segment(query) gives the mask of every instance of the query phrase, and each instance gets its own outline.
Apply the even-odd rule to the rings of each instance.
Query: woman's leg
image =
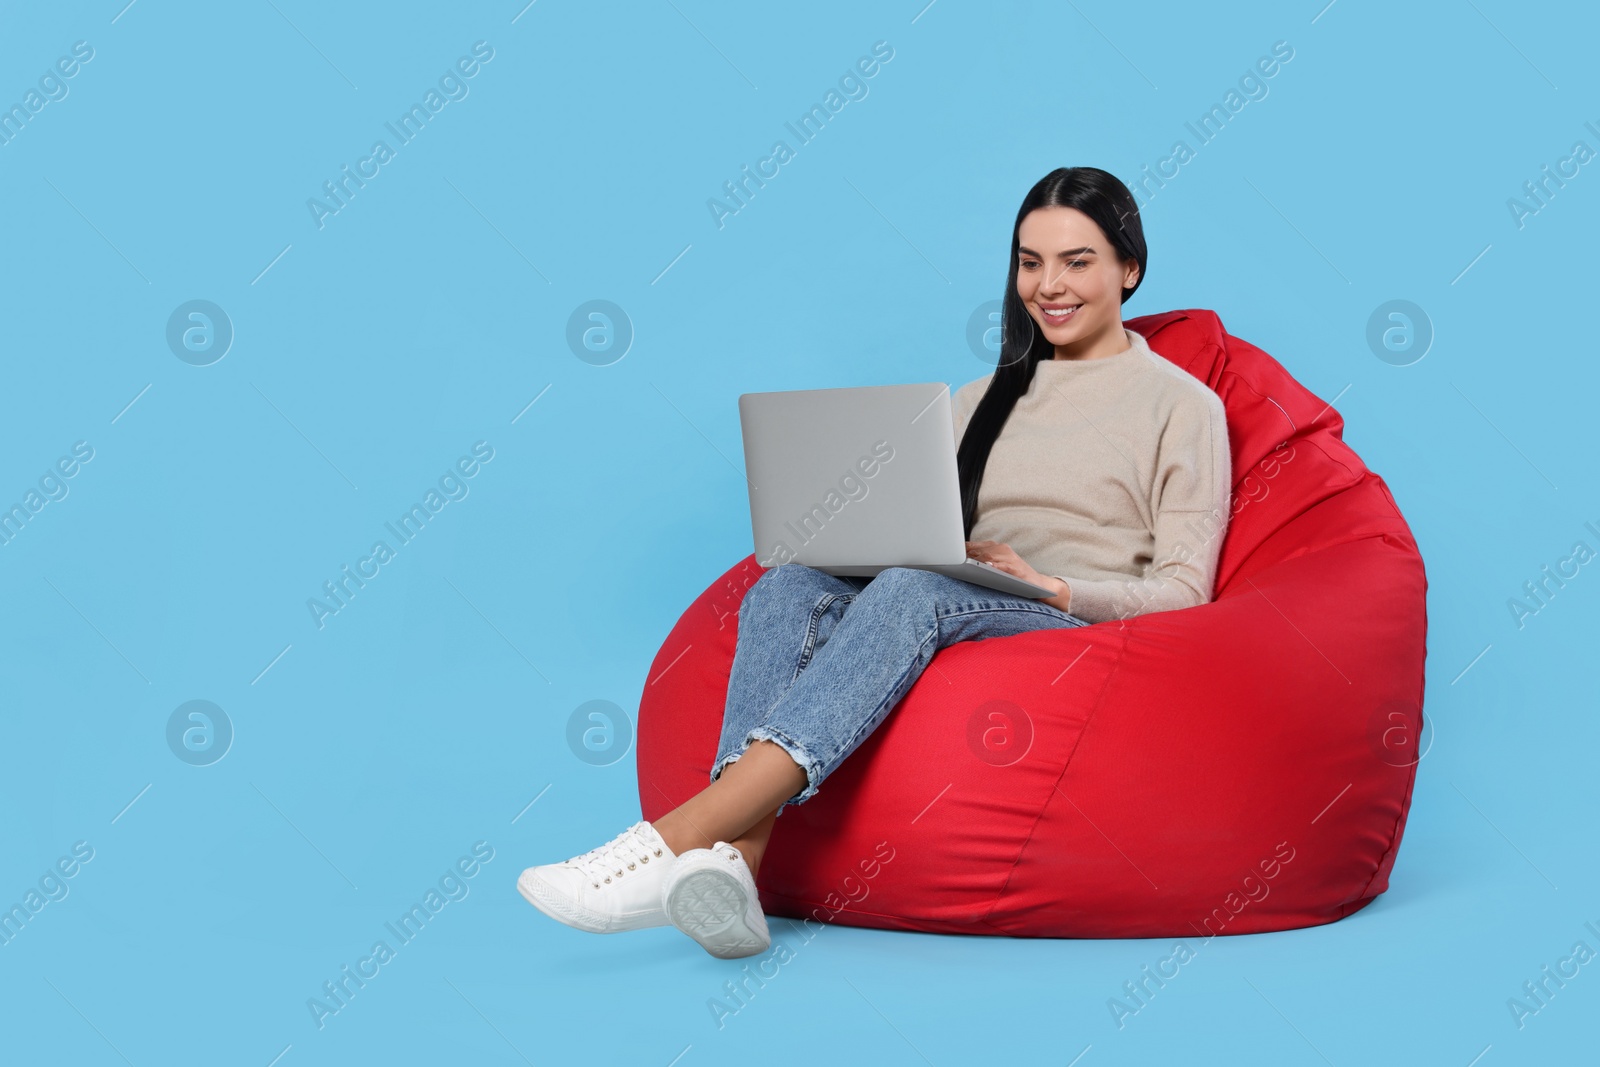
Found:
[[[809,799],[820,784],[883,721],[939,649],[957,641],[1004,636],[1045,628],[1074,628],[1087,622],[1031,599],[1009,595],[927,571],[889,567],[851,598],[849,610],[836,620],[826,641],[816,642],[794,678],[761,722],[746,732],[750,741],[743,760],[735,754],[715,784],[664,818],[672,832],[696,839],[686,847],[708,847],[697,839],[724,830],[716,839],[733,841],[729,834],[741,834],[759,856],[781,807]],[[719,766],[729,757],[719,753]]]
[[[869,583],[867,578],[840,578],[804,565],[790,563],[768,569],[746,593],[740,607],[737,639],[720,739],[710,776],[714,785],[652,824],[675,853],[709,847],[717,840],[730,841],[757,864],[774,816],[783,801],[804,784],[804,776],[786,753],[771,742],[757,746],[752,760],[722,785],[725,769],[749,753],[750,734],[825,645],[853,598]],[[767,831],[750,838],[742,835],[766,819]]]
[[[805,565],[791,563],[770,568],[747,590],[739,609],[736,648],[730,672],[721,735],[708,780],[716,782],[726,765],[740,756],[748,742],[748,732],[760,722],[823,648],[848,607],[871,579],[838,577]]]
[[[780,807],[775,807],[743,834],[729,843],[739,850],[749,867],[753,877],[757,874],[760,863],[765,853]]]
[[[780,746],[763,741],[754,743],[711,785],[651,824],[675,855],[690,849],[709,848],[717,841],[733,842],[746,833],[768,812],[775,813],[779,806],[805,784],[805,774]]]
[[[882,571],[854,600],[825,647],[815,654],[809,669],[799,676],[751,733],[751,752],[765,739],[784,749],[804,772],[806,787],[784,801],[784,805],[804,803],[828,775],[869,736],[903,697],[938,650],[960,641],[1009,636],[1034,630],[1081,627],[1088,622],[1032,599],[1011,595],[929,571],[895,567]]]

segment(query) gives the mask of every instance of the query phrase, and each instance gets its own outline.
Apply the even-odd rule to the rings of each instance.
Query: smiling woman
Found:
[[[1036,185],[1019,210],[1002,313],[1002,346],[996,372],[957,389],[953,404],[964,517],[972,555],[1024,579],[1059,591],[1044,603],[1091,623],[1195,606],[1209,601],[1229,510],[1231,467],[1226,414],[1220,398],[1204,382],[1151,351],[1142,334],[1123,328],[1120,308],[1143,282],[1149,254],[1132,196],[1117,178],[1098,168],[1079,167],[1055,170]]]
[[[779,814],[808,800],[889,716],[941,648],[1195,606],[1210,600],[1231,480],[1226,413],[1209,385],[1151,351],[1142,336],[1122,326],[1121,307],[1145,275],[1147,253],[1137,207],[1127,187],[1098,167],[1052,170],[1027,193],[1015,218],[1003,305],[1001,360],[994,374],[962,387],[953,406],[964,527],[969,555],[1036,587],[1033,597],[1004,593],[916,566],[887,566],[866,583],[793,562],[769,568],[744,594],[738,610],[737,644],[709,786],[657,819],[640,821],[588,853],[526,869],[517,883],[525,899],[553,919],[593,933],[617,933],[671,923],[719,959],[757,955],[772,943],[754,880]]]

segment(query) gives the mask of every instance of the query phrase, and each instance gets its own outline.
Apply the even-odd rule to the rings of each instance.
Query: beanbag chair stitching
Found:
[[[1241,591],[1234,589],[1239,580],[1236,567],[1243,566],[1272,537],[1319,507],[1332,497],[1355,489],[1372,478],[1366,477],[1344,486],[1335,488],[1287,518],[1272,534],[1262,540],[1227,576],[1226,581],[1221,580],[1221,565],[1219,561],[1219,578],[1213,600],[1227,600]],[[1383,541],[1408,555],[1417,554],[1416,545],[1394,540],[1393,531],[1373,531],[1339,541],[1301,546],[1273,560],[1254,574],[1292,560],[1329,549],[1375,539]],[[1313,447],[1331,459],[1336,458],[1317,442],[1309,439],[1299,443]],[[1391,495],[1385,493],[1384,498],[1397,517],[1404,521]]]
[[[1175,360],[1168,359],[1205,383],[1214,392],[1220,393],[1219,387],[1223,378],[1229,375],[1234,375],[1233,371],[1225,366],[1225,349],[1220,343],[1207,342],[1201,348],[1196,358],[1188,361],[1186,365]],[[1203,375],[1194,373],[1197,367],[1211,367],[1210,371]],[[1216,381],[1211,380],[1214,373]]]
[[[1240,388],[1246,389],[1256,397],[1270,404],[1279,411],[1290,424],[1291,430],[1282,443],[1286,444],[1292,441],[1304,440],[1318,432],[1327,429],[1321,421],[1311,423],[1303,428],[1295,424],[1293,418],[1275,399],[1256,388],[1255,384],[1232,369],[1225,369],[1219,377],[1219,387],[1222,379],[1231,379]],[[1221,399],[1221,388],[1213,388],[1217,393]],[[1269,452],[1262,460],[1271,456]],[[1327,410],[1333,410],[1330,404]]]
[[[1410,766],[1410,773],[1399,813],[1388,834],[1389,846],[1374,866],[1372,874],[1362,888],[1362,892],[1355,901],[1342,906],[1338,917],[1342,918],[1368,905],[1375,899],[1367,893],[1373,883],[1388,866],[1392,866],[1399,845],[1399,828],[1405,823],[1411,804],[1418,762]],[[1419,722],[1421,715],[1421,705],[1419,700],[1418,710]]]
[[[1131,641],[1126,620],[1117,620],[1123,624],[1118,632],[1121,639],[1115,660],[1105,674],[1091,710],[1065,758],[1045,803],[1041,805],[1033,823],[1015,855],[1005,878],[989,907],[982,914],[979,920],[985,923],[1004,898],[1016,871],[1033,840],[1035,833],[1053,804],[1059,804],[1059,797],[1066,796],[1061,784],[1072,764],[1072,760],[1105,702],[1106,694],[1116,677]],[[1083,817],[1080,809],[1077,814]]]
[[[1329,449],[1319,433],[1295,439],[1296,446],[1303,443],[1315,446],[1331,461],[1335,463],[1348,475],[1350,480],[1346,483],[1330,488],[1335,492],[1354,487],[1374,476],[1370,470],[1359,471],[1351,467],[1347,460],[1348,446],[1336,435],[1330,435],[1342,447],[1338,449]],[[1271,456],[1263,457],[1263,461]]]
[[[1396,818],[1388,834],[1388,846],[1374,867],[1372,875],[1364,885],[1361,895],[1353,905],[1346,905],[1338,917],[1342,918],[1371,903],[1374,898],[1367,893],[1372,884],[1391,869],[1397,857],[1401,828],[1406,823],[1413,800],[1416,775],[1420,759],[1410,765],[1408,779]],[[1426,680],[1425,674],[1418,681],[1415,698],[1419,737],[1423,723]],[[1415,554],[1420,564],[1421,557],[1414,544],[1395,543],[1395,547],[1407,556]],[[1422,642],[1425,650],[1428,621],[1425,614],[1422,620]],[[1381,534],[1383,541],[1394,543],[1390,533]],[[1424,565],[1424,594],[1427,587]],[[1395,504],[1390,496],[1390,504]]]

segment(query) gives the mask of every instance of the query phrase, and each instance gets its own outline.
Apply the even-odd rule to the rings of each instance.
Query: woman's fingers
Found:
[[[1007,544],[993,541],[966,541],[968,556],[993,566],[1017,577],[1028,577],[1024,571],[1026,564]]]

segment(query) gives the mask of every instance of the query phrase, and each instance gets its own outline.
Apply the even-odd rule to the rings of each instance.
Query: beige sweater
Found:
[[[1039,573],[1061,578],[1070,586],[1070,613],[1092,623],[1199,605],[1211,600],[1219,551],[1230,513],[1231,463],[1224,404],[1206,384],[1151,350],[1142,335],[1123,329],[1132,348],[1096,361],[1042,359],[995,443],[986,467],[971,539],[1006,542]],[[960,386],[951,399],[957,445],[993,374]]]

